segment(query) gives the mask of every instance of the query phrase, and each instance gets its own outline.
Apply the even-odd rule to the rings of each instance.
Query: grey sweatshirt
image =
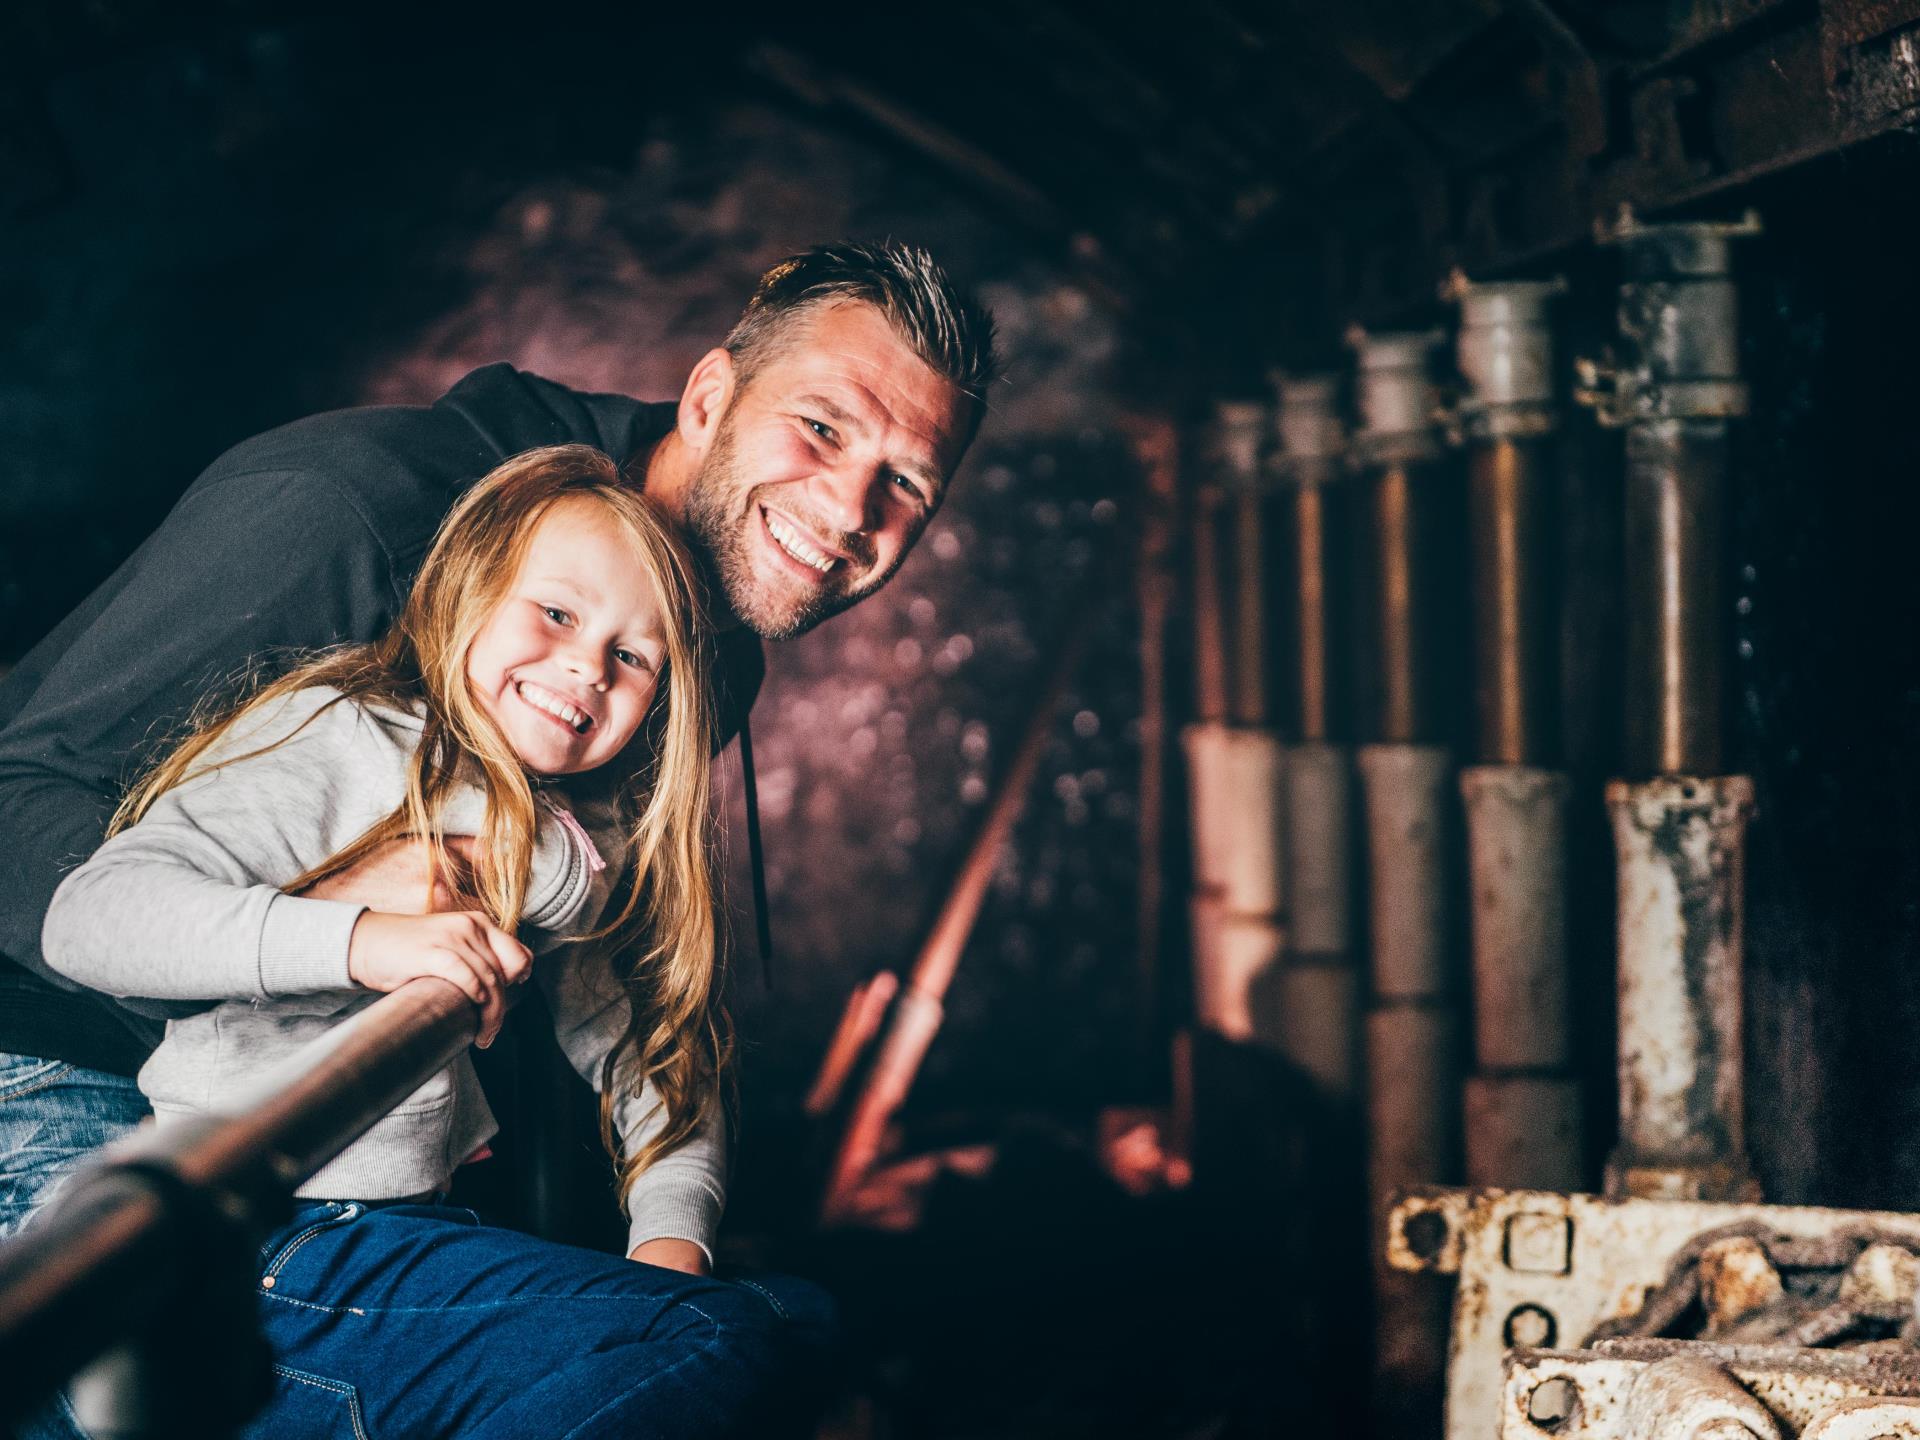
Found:
[[[348,945],[361,905],[286,895],[278,888],[341,849],[402,803],[407,767],[423,728],[417,716],[348,701],[331,689],[313,686],[251,716],[201,758],[206,768],[159,798],[140,822],[111,839],[60,884],[45,920],[42,949],[50,966],[78,982],[113,995],[226,1003],[168,1022],[165,1037],[137,1077],[158,1119],[241,1108],[279,1075],[297,1070],[341,1021],[380,997],[348,979]],[[598,1088],[606,1055],[626,1031],[630,1002],[598,946],[559,943],[598,922],[623,867],[622,837],[591,811],[574,820],[543,808],[522,926],[561,1046],[576,1070]],[[470,1059],[463,1053],[298,1189],[299,1196],[375,1200],[417,1195],[443,1188],[455,1168],[497,1131]],[[717,1105],[688,1141],[644,1172],[629,1195],[629,1247],[671,1236],[711,1249],[725,1198],[725,1135]],[[634,1092],[630,1052],[617,1072],[616,1127],[629,1155],[666,1121],[651,1085]],[[478,786],[460,786],[450,798],[442,822],[450,835],[478,830],[485,802]]]

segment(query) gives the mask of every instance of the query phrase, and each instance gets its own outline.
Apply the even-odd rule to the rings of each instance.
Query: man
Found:
[[[757,640],[792,638],[876,591],[892,575],[941,503],[946,485],[979,424],[994,367],[991,319],[920,250],[894,245],[821,247],[768,271],[733,332],[694,366],[677,406],[578,393],[499,364],[472,373],[431,406],[342,411],[297,422],[239,445],[208,468],[144,545],[0,683],[0,1203],[0,1234],[20,1222],[36,1199],[86,1153],[134,1126],[145,1109],[131,1078],[159,1037],[162,1009],[74,991],[50,977],[38,951],[41,921],[62,874],[98,846],[118,793],[156,743],[213,687],[276,653],[373,638],[387,626],[442,515],[466,486],[506,456],[537,446],[577,441],[604,449],[674,524],[708,574],[720,629],[716,682],[724,735],[738,731],[764,671]],[[332,894],[377,903],[400,888],[426,889],[417,855],[397,851],[332,882]],[[633,1258],[699,1273],[706,1256],[686,1242],[653,1241]]]

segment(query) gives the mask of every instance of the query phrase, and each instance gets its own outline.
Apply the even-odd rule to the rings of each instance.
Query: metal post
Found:
[[[1360,987],[1353,951],[1353,765],[1351,747],[1334,741],[1334,686],[1329,662],[1336,641],[1330,600],[1335,574],[1327,490],[1344,480],[1345,437],[1336,410],[1338,383],[1334,376],[1276,377],[1278,449],[1269,468],[1290,502],[1293,598],[1294,713],[1291,726],[1298,740],[1285,748],[1284,764],[1289,953],[1281,984],[1281,1048],[1317,1084],[1330,1102],[1344,1110],[1357,1100]]]
[[[1353,438],[1349,460],[1370,482],[1376,589],[1376,700],[1369,742],[1357,754],[1366,818],[1373,1002],[1366,1024],[1370,1188],[1377,1234],[1382,1233],[1390,1196],[1398,1189],[1453,1180],[1459,1162],[1460,1070],[1457,1005],[1449,967],[1446,874],[1452,756],[1435,738],[1429,677],[1431,613],[1424,520],[1433,468],[1442,455],[1428,355],[1442,338],[1438,331],[1370,335],[1355,331],[1361,427]],[[1445,1293],[1393,1272],[1376,1255],[1376,1394],[1395,1408],[1431,1404],[1445,1359]]]
[[[1222,642],[1230,659],[1222,684],[1233,720],[1205,716],[1183,736],[1188,762],[1195,871],[1193,910],[1195,1013],[1199,1024],[1232,1040],[1278,1045],[1278,980],[1285,939],[1283,755],[1278,735],[1264,724],[1268,701],[1261,450],[1270,423],[1265,405],[1232,400],[1217,405],[1208,443],[1209,478],[1222,497],[1214,513],[1235,516],[1235,568],[1231,639]],[[1197,610],[1211,602],[1196,597]]]
[[[1557,667],[1552,435],[1557,425],[1548,302],[1565,289],[1563,281],[1474,284],[1456,273],[1442,292],[1462,308],[1456,360],[1469,389],[1460,406],[1460,429],[1467,448],[1475,623],[1477,764],[1460,774],[1468,837],[1476,1071],[1466,1085],[1466,1169],[1468,1184],[1572,1190],[1581,1180],[1580,1101],[1570,1066],[1566,914],[1566,834],[1570,779],[1550,766],[1557,753]]]
[[[1624,268],[1618,321],[1629,353],[1620,365],[1584,364],[1582,396],[1605,424],[1627,428],[1628,760],[1631,776],[1608,787],[1619,861],[1620,1143],[1608,1165],[1608,1193],[1658,1198],[1745,1199],[1757,1196],[1743,1139],[1740,962],[1744,833],[1753,791],[1746,777],[1717,775],[1722,763],[1722,667],[1726,638],[1722,570],[1728,422],[1746,411],[1747,395],[1739,376],[1735,292],[1730,273],[1731,240],[1760,230],[1753,213],[1734,223],[1645,224],[1625,210],[1601,240],[1622,247]]]

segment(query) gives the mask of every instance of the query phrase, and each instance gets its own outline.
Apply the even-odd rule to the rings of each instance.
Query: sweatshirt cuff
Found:
[[[352,989],[348,966],[350,938],[357,919],[366,907],[349,902],[311,899],[278,894],[270,901],[261,930],[258,960],[258,982],[261,995],[267,997]]]
[[[630,1223],[626,1249],[628,1256],[643,1242],[665,1238],[680,1239],[699,1246],[706,1255],[710,1268],[714,1261],[713,1249],[724,1201],[704,1186],[691,1184],[662,1193],[630,1198]]]

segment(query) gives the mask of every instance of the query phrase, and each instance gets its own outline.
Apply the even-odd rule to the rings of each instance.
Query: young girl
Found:
[[[603,1137],[618,1163],[632,1257],[704,1271],[724,1198],[724,1138],[718,1094],[728,1049],[715,987],[715,920],[706,852],[710,729],[699,605],[681,551],[604,455],[570,445],[518,455],[476,484],[446,518],[399,619],[382,641],[319,655],[195,731],[128,794],[103,847],[61,885],[44,924],[44,954],[65,975],[109,993],[219,1004],[176,1020],[138,1078],[159,1119],[226,1109],[377,994],[429,974],[452,981],[483,1007],[481,1045],[499,1029],[507,989],[532,977],[542,985],[568,1059],[600,1089]],[[351,1411],[355,1434],[620,1434],[643,1416],[647,1433],[714,1433],[772,1369],[778,1298],[480,1227],[470,1213],[437,1205],[452,1173],[496,1128],[464,1054],[300,1187],[301,1213],[262,1250],[261,1308],[279,1359],[277,1393],[258,1433],[292,1434],[296,1414]],[[301,894],[391,840],[424,836],[444,862],[451,835],[469,835],[478,913],[400,914]]]

